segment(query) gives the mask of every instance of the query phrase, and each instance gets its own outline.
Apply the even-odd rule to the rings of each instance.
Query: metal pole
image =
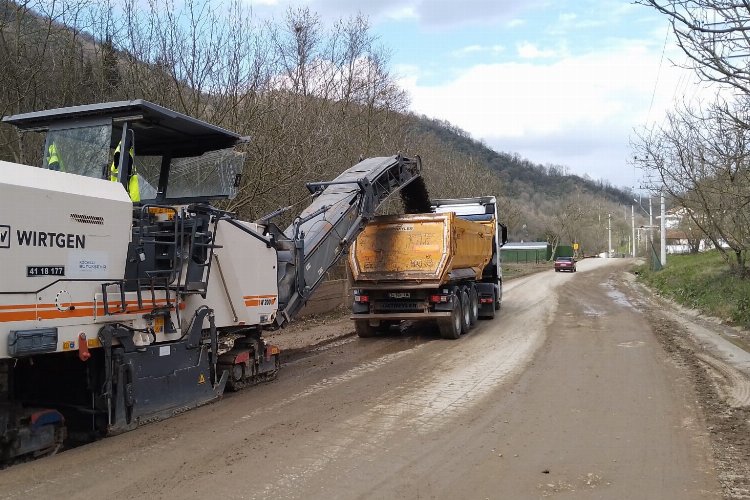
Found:
[[[608,245],[607,254],[608,258],[612,258],[612,253],[611,232],[611,214],[608,214]]]
[[[649,196],[649,239],[648,237],[649,243],[653,243],[653,229],[654,227],[653,222],[653,218],[652,199],[650,195]]]
[[[631,205],[631,211],[632,233],[632,240],[631,238],[632,244],[632,257],[635,258],[636,256],[636,234],[634,214],[634,205]]]
[[[661,214],[660,228],[661,234],[661,265],[665,268],[667,259],[666,252],[666,244],[665,213],[665,198],[662,190],[660,194]]]

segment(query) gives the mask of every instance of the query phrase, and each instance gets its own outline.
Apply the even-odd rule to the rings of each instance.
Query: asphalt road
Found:
[[[722,498],[712,461],[709,440],[686,369],[673,362],[656,338],[638,304],[643,300],[623,279],[624,262],[593,259],[580,262],[576,274],[546,272],[515,280],[507,284],[502,311],[494,321],[481,321],[474,330],[457,341],[442,340],[425,329],[414,328],[382,338],[362,339],[350,336],[302,355],[283,367],[277,380],[227,397],[222,401],[141,429],[0,472],[0,498],[340,498],[398,498],[531,499],[538,498],[669,499]]]

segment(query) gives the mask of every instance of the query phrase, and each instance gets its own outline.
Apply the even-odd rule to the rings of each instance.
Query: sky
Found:
[[[411,111],[451,122],[498,151],[515,153],[535,163],[567,166],[571,173],[607,181],[616,186],[639,189],[642,175],[631,163],[630,139],[646,124],[662,124],[666,112],[678,100],[691,100],[705,90],[691,71],[682,68],[687,59],[676,46],[666,18],[652,9],[624,0],[288,0],[250,0],[256,13],[281,17],[289,6],[307,5],[327,23],[360,12],[368,17],[382,44],[391,50],[391,70],[410,97]]]

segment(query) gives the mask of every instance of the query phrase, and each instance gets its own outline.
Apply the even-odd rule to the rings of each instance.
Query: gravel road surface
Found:
[[[732,396],[736,408],[742,409],[742,394],[702,374],[706,364],[723,373],[733,373],[709,354],[699,362],[687,336],[674,340],[680,322],[661,316],[663,307],[633,282],[626,260],[589,259],[579,262],[577,274],[545,272],[507,282],[502,312],[492,321],[480,321],[473,331],[457,341],[442,340],[428,327],[413,326],[380,338],[364,339],[342,334],[352,330],[346,319],[320,325],[314,338],[329,338],[320,331],[335,330],[340,334],[322,345],[293,351],[276,381],[225,396],[224,400],[158,423],[53,456],[0,471],[0,498],[231,498],[263,499],[401,498],[530,499],[543,498],[652,499],[743,498],[743,467],[747,465],[747,443],[736,437],[747,433],[747,421],[737,420],[734,430],[713,431],[715,415]],[[740,454],[722,458],[716,443],[727,437]]]

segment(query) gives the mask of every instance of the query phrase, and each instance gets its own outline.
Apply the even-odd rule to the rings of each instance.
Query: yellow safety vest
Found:
[[[48,150],[48,158],[47,165],[48,163],[48,168],[53,170],[64,171],[63,165],[58,153],[55,143],[54,142],[49,145]]]
[[[131,173],[128,182],[128,192],[132,202],[140,202],[140,193],[136,167],[135,168],[134,155],[134,149],[131,147],[129,151],[131,166]],[[110,169],[110,180],[113,182],[117,182],[119,173],[118,168],[118,163],[121,146],[119,142],[114,153],[114,157]]]

